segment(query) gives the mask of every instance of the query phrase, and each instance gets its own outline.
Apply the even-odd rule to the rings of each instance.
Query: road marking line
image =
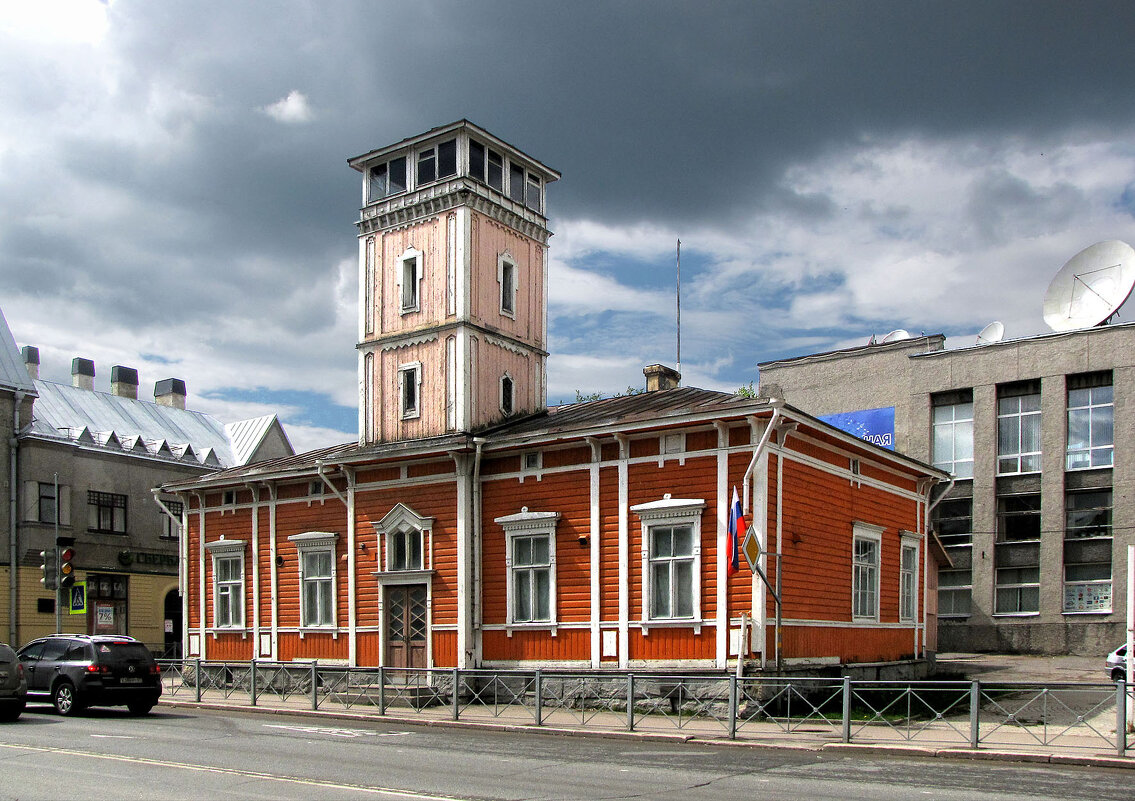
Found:
[[[410,732],[396,732],[382,733],[371,731],[354,729],[296,725],[269,724],[261,724],[265,727],[292,731],[310,734],[321,734],[332,736],[353,738],[362,736],[387,737],[406,736]]]
[[[96,734],[89,735],[93,738],[120,739],[125,739],[132,740],[137,738],[133,736],[123,735]]]
[[[0,743],[0,748],[27,751],[74,756],[152,766],[178,768],[191,771],[206,772],[331,789],[352,790],[368,794],[424,801],[471,801],[466,798],[417,792],[392,788],[375,787],[322,780],[271,774],[255,771],[176,762],[165,760],[110,754],[98,754],[66,748]]]

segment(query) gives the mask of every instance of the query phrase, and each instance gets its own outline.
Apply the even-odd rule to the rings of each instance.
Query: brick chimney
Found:
[[[95,368],[92,360],[79,357],[75,357],[72,362],[72,386],[78,388],[90,391],[94,389]]]
[[[112,367],[111,376],[111,393],[116,396],[137,400],[139,383],[137,370],[133,368],[117,365]]]
[[[185,383],[182,379],[170,378],[156,382],[154,396],[157,404],[185,410],[187,393]]]
[[[24,363],[30,377],[33,381],[39,379],[40,360],[40,356],[38,348],[33,346],[24,346],[21,351]]]
[[[648,392],[671,389],[679,386],[681,374],[673,369],[661,364],[653,364],[644,368],[643,372],[646,378],[646,388]]]

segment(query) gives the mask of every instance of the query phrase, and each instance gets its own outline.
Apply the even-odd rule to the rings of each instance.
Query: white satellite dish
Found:
[[[1092,327],[1106,322],[1126,300],[1135,286],[1135,249],[1122,241],[1110,240],[1092,245],[1071,258],[1051,280],[1043,301],[1044,322],[1054,331],[1066,331]]]
[[[993,321],[982,329],[977,336],[976,345],[985,345],[1000,342],[1004,336],[1004,326],[1002,322],[998,321]]]
[[[909,339],[911,338],[911,334],[907,331],[903,329],[897,329],[888,333],[880,340],[882,343],[886,343]]]

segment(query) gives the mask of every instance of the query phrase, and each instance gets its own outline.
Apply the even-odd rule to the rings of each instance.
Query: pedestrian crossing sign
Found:
[[[86,581],[76,583],[68,589],[69,595],[69,614],[86,614],[87,610],[87,604]]]

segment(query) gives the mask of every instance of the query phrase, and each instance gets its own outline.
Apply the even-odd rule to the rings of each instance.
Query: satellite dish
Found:
[[[881,340],[882,343],[886,343],[909,339],[911,338],[911,334],[907,331],[903,329],[896,329],[886,334]]]
[[[1045,323],[1054,331],[1066,331],[1092,327],[1106,322],[1126,300],[1135,286],[1135,249],[1122,241],[1110,240],[1092,245],[1071,258],[1052,279],[1044,297],[1043,310]]]
[[[1004,335],[1004,326],[1002,322],[998,321],[993,321],[982,329],[977,336],[976,345],[985,345],[995,343],[1001,341]]]

